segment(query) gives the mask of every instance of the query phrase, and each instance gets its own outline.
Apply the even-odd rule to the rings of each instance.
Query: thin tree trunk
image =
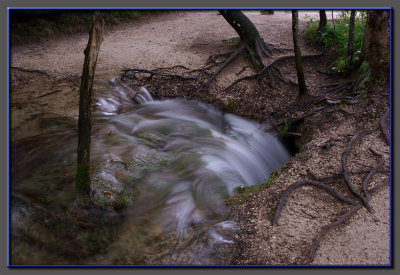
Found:
[[[101,44],[103,40],[103,35],[104,21],[99,12],[95,12],[93,19],[93,23],[90,30],[88,44],[84,51],[85,56],[81,80],[80,91],[79,113],[78,126],[78,139],[77,162],[76,183],[75,185],[77,193],[77,201],[80,206],[87,206],[90,202],[89,198],[90,184],[90,175],[89,171],[90,167],[90,156],[91,134],[91,101],[92,89],[97,59]]]
[[[355,20],[356,12],[355,10],[351,10],[350,21],[349,27],[348,46],[348,50],[349,66],[351,67],[353,63],[353,58],[354,52],[353,50],[354,34]]]
[[[325,29],[327,24],[327,20],[326,11],[324,10],[320,10],[319,13],[320,18],[319,25],[317,32],[318,37],[319,36],[323,33]]]
[[[306,94],[307,93],[307,89],[304,76],[304,72],[302,62],[301,52],[298,40],[298,11],[296,10],[292,10],[292,28],[294,47],[295,54],[296,68],[297,72],[299,89],[300,95]]]

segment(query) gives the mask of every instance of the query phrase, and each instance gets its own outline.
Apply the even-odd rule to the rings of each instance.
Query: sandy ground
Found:
[[[184,65],[190,68],[200,68],[211,54],[227,51],[226,40],[237,36],[236,32],[231,28],[217,11],[178,11],[144,18],[134,23],[123,23],[115,27],[107,28],[101,48],[96,69],[98,73],[106,71],[134,67],[151,69],[179,65]],[[13,47],[11,54],[11,66],[36,69],[45,71],[49,74],[56,77],[80,74],[84,58],[83,51],[87,43],[88,33],[83,33],[38,43]],[[262,36],[268,41],[284,48],[291,47],[292,43],[290,28],[291,13],[284,11],[276,12],[273,16],[261,15],[259,11],[247,11],[246,15],[253,21]],[[304,11],[299,13],[300,23],[303,27],[306,21],[305,17],[312,16],[316,17],[318,13],[311,11]]]
[[[349,139],[358,129],[360,118],[344,123],[344,113],[333,114],[337,121],[313,134],[313,140],[307,145],[308,151],[299,153],[291,162],[291,167],[279,175],[277,184],[252,196],[243,204],[233,207],[234,215],[241,225],[241,230],[236,237],[240,247],[234,264],[288,265],[296,263],[306,256],[316,234],[325,225],[333,221],[349,207],[313,187],[303,187],[291,195],[285,208],[278,226],[271,226],[271,218],[279,195],[287,186],[306,175],[308,167],[320,176],[340,172],[340,157]],[[113,76],[117,76],[122,68],[145,68],[150,69],[183,65],[190,68],[200,68],[210,55],[227,51],[226,41],[238,35],[216,11],[176,11],[143,18],[133,23],[127,23],[107,28],[98,61],[96,83],[98,90]],[[51,113],[70,116],[77,115],[78,85],[84,57],[83,52],[88,36],[85,32],[34,44],[16,46],[11,49],[11,66],[27,69],[44,71],[52,77],[49,81],[44,75],[38,74],[35,80],[20,75],[16,69],[12,71],[15,82],[11,97],[13,140],[24,137],[36,129],[33,121],[45,113]],[[372,214],[362,208],[343,225],[332,230],[322,241],[311,264],[316,265],[390,265],[390,187],[385,187],[371,198]],[[266,40],[282,48],[292,48],[291,25],[291,13],[282,11],[269,15],[262,15],[257,11],[246,12]],[[368,136],[355,148],[349,163],[356,168],[375,166],[376,160],[368,154],[368,148],[372,146],[385,156],[385,167],[389,167],[389,147],[385,145],[378,132]],[[220,82],[229,81],[229,76],[243,69],[234,65],[218,78]],[[318,146],[334,137],[339,138],[335,146],[323,152]],[[307,15],[316,16],[315,11],[300,12],[301,30],[305,25]],[[380,174],[373,178],[373,185],[381,182],[386,176]],[[310,123],[328,118],[312,116]],[[58,91],[53,95],[45,95],[49,91]],[[365,128],[374,126],[365,122]],[[24,97],[33,99],[28,103]],[[340,187],[344,194],[348,191]],[[350,106],[347,112],[353,112]]]

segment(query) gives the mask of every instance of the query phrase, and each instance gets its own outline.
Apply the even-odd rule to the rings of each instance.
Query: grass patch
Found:
[[[238,187],[238,191],[239,193],[232,196],[228,199],[227,198],[227,203],[230,204],[234,204],[238,205],[244,203],[248,198],[248,197],[257,193],[261,190],[273,186],[280,175],[283,172],[290,168],[291,164],[290,161],[282,166],[277,170],[273,171],[265,182],[259,185],[246,186],[242,186]]]

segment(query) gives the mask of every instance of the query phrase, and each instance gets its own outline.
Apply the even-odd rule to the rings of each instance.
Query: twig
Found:
[[[56,90],[51,92],[38,96],[37,98],[45,97],[46,96],[59,92],[63,91],[61,90]]]

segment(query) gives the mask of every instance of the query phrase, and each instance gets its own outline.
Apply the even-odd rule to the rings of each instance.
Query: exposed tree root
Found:
[[[370,195],[367,189],[367,184],[372,177],[383,164],[384,162],[384,158],[383,154],[380,154],[375,151],[371,148],[370,149],[370,150],[374,155],[382,157],[379,163],[370,171],[363,181],[362,186],[362,188],[364,195],[367,199],[368,200],[370,200]]]
[[[222,70],[231,62],[244,50],[244,46],[242,44],[238,49],[233,52],[219,68],[211,75],[207,82],[205,82],[199,90],[202,91],[207,90],[209,85]]]
[[[149,78],[150,78],[154,75],[158,75],[166,77],[174,77],[183,79],[188,80],[195,80],[198,78],[196,77],[184,76],[184,75],[168,73],[166,72],[162,72],[151,70],[135,68],[126,68],[128,69],[123,69],[124,75],[128,73],[128,72],[132,72],[133,74],[138,73],[145,73],[150,74]]]
[[[323,237],[327,234],[329,230],[343,223],[359,210],[363,207],[360,204],[356,204],[350,209],[345,213],[342,215],[335,221],[323,227],[322,228],[321,230],[314,239],[312,245],[306,258],[299,263],[300,264],[302,265],[306,265],[313,261],[316,252]],[[370,190],[368,191],[372,194],[377,192],[381,188],[386,185],[390,182],[390,178],[389,178],[384,181]]]
[[[381,130],[386,142],[386,144],[390,146],[390,133],[386,128],[385,123],[386,125],[386,121],[390,114],[390,109],[388,109],[385,113],[383,117],[381,118],[379,123]]]
[[[51,76],[47,73],[44,71],[33,69],[26,69],[24,68],[11,66],[10,68],[13,69],[23,72],[38,73],[42,74],[48,77],[49,78],[51,78]]]
[[[283,193],[279,201],[272,223],[273,225],[277,225],[279,219],[281,215],[281,212],[285,204],[287,197],[296,189],[302,186],[307,185],[311,185],[322,189],[337,199],[348,204],[353,205],[355,204],[355,202],[339,193],[329,186],[323,183],[316,181],[310,180],[304,179],[306,180],[301,180],[296,182],[288,187]]]
[[[347,167],[347,158],[351,151],[356,141],[360,139],[367,134],[369,134],[377,130],[377,127],[373,128],[375,129],[369,130],[361,130],[356,133],[350,140],[345,150],[342,155],[342,171],[344,180],[347,186],[353,195],[354,195],[363,202],[364,205],[370,213],[372,210],[368,202],[368,199],[360,193],[354,189],[349,178],[349,173]]]
[[[388,185],[390,182],[390,177],[388,178],[384,181],[376,186],[369,190],[369,192],[371,195],[377,192],[384,186]]]
[[[267,64],[264,64],[263,68],[257,73],[239,78],[233,82],[227,87],[224,89],[227,90],[231,88],[238,83],[245,80],[250,80],[259,77],[263,74],[272,69],[277,69],[274,65],[279,62],[285,60],[295,58],[295,55],[287,55],[278,58],[274,60]],[[319,54],[315,54],[305,55],[301,57],[303,58],[310,58],[319,57],[323,56],[323,52]]]
[[[328,95],[332,95],[343,91],[352,87],[354,86],[355,80],[351,80],[343,83],[339,83],[331,84],[335,87],[324,94]],[[326,86],[324,87],[329,87],[330,85]]]
[[[214,54],[210,56],[207,63],[220,63],[222,62],[217,62],[217,58],[223,57],[227,57],[228,55],[228,57],[234,53],[236,51],[230,51],[226,52],[217,54]]]
[[[329,230],[341,224],[351,216],[357,211],[362,208],[361,205],[357,204],[358,205],[355,205],[349,210],[335,221],[323,227],[322,230],[317,234],[318,235],[314,238],[312,246],[309,251],[307,258],[300,262],[301,265],[306,265],[310,263],[314,258],[315,254],[316,251],[319,246],[320,240],[326,235]]]
[[[370,148],[370,151],[376,156],[380,157],[380,161],[375,166],[368,170],[353,172],[348,171],[347,164],[347,159],[355,143],[364,136],[372,133],[377,130],[380,125],[384,132],[387,133],[386,129],[381,125],[386,121],[389,111],[389,109],[380,120],[379,125],[369,130],[361,130],[352,136],[345,149],[342,155],[342,174],[334,174],[323,177],[318,177],[309,169],[306,171],[316,180],[300,180],[289,186],[282,194],[273,218],[272,225],[276,225],[280,217],[283,208],[288,196],[297,188],[306,185],[312,185],[323,189],[328,193],[337,199],[352,206],[347,212],[340,216],[333,222],[327,225],[323,226],[321,230],[314,239],[311,247],[306,258],[298,264],[305,265],[312,262],[321,240],[328,232],[331,229],[345,222],[350,217],[360,209],[362,208],[362,205],[357,203],[351,199],[339,193],[327,185],[323,181],[343,179],[351,193],[360,200],[369,212],[372,212],[369,202],[371,195],[375,193],[381,188],[390,182],[390,177],[381,183],[370,189],[368,189],[368,183],[376,173],[389,173],[390,171],[381,168],[383,165],[385,160],[383,155]],[[367,174],[363,180],[361,186],[363,194],[355,190],[348,176],[353,174]]]
[[[336,180],[342,178],[343,176],[343,174],[342,173],[338,174],[332,174],[328,176],[320,177],[316,176],[310,169],[307,169],[308,174],[315,180],[318,181],[323,182],[334,179]],[[349,175],[354,175],[367,174],[371,172],[371,170],[360,170],[362,171],[348,172]],[[390,173],[390,170],[382,169],[378,169],[374,172],[377,173],[381,173],[386,174]]]
[[[294,58],[296,55],[288,55],[277,58],[269,63],[265,63],[264,57],[271,57],[273,50],[280,51],[285,51],[289,49],[280,49],[269,43],[267,43],[261,38],[256,40],[255,45],[251,46],[242,42],[236,50],[211,55],[204,67],[196,69],[190,69],[184,66],[179,65],[171,68],[159,68],[156,70],[152,70],[136,68],[129,68],[123,69],[124,76],[129,72],[134,74],[141,73],[149,74],[148,79],[150,79],[155,75],[178,78],[186,80],[200,80],[200,78],[195,76],[189,76],[193,73],[204,73],[208,78],[197,91],[204,91],[208,90],[209,86],[222,71],[244,51],[247,51],[254,67],[260,69],[257,73],[247,76],[242,77],[237,79],[223,90],[229,89],[241,81],[254,79],[265,74],[270,77],[273,75],[282,81],[289,84],[297,85],[297,83],[289,80],[285,80],[279,68],[275,67],[276,64],[281,61]],[[178,67],[187,70],[181,74],[177,74],[159,71],[163,69],[169,69],[176,68]],[[320,54],[311,54],[302,56],[303,59],[318,57],[325,55],[323,50]],[[210,72],[210,70],[218,65],[218,67],[214,72]],[[223,61],[219,61],[220,58],[227,58]]]
[[[374,107],[375,107],[377,103],[381,101],[383,99],[390,96],[390,91],[389,91],[386,89],[384,89],[381,93],[381,94],[378,98],[374,99],[372,104],[365,109],[367,111],[368,111]]]

